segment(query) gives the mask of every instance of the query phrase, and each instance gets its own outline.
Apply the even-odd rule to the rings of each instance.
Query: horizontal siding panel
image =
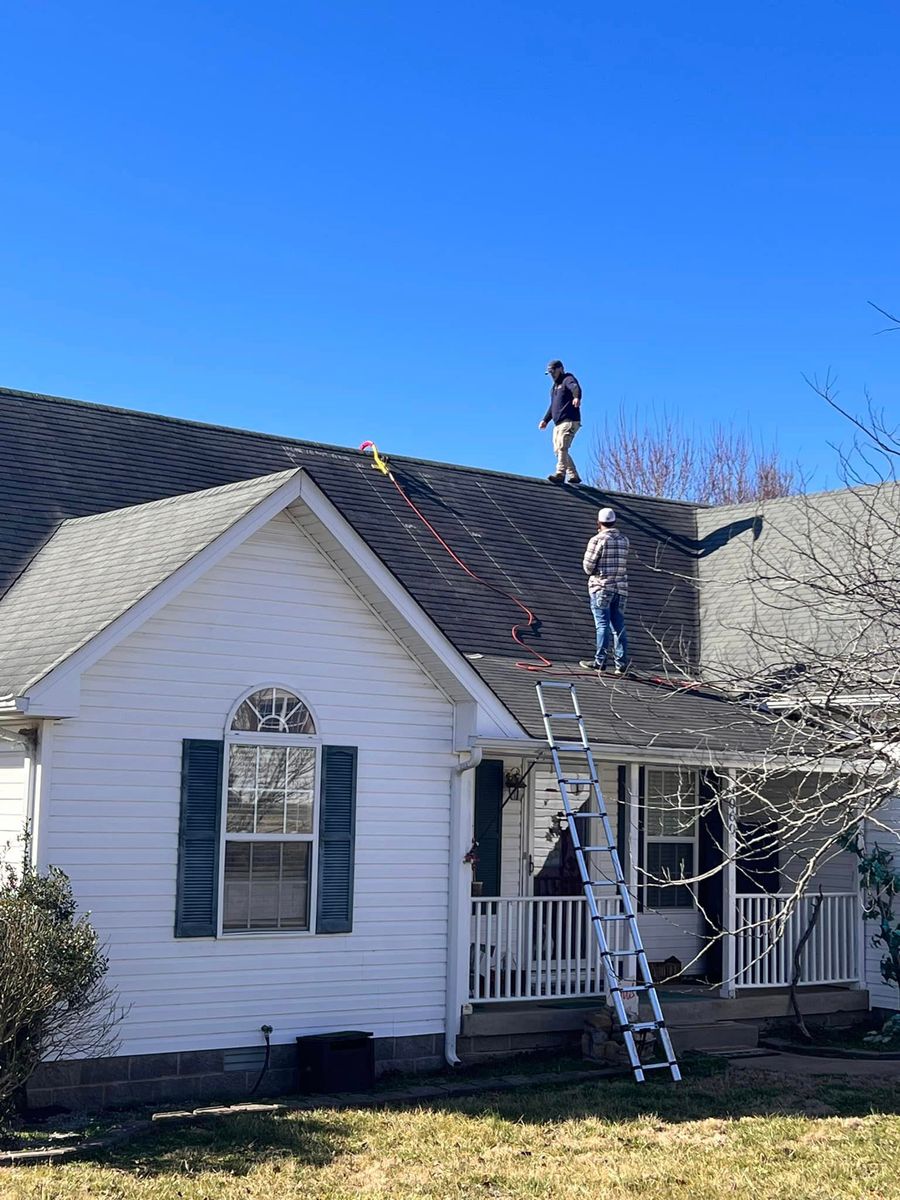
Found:
[[[369,961],[371,970],[416,972],[416,963],[409,961],[409,951],[430,952],[436,961],[444,962],[439,948],[439,921],[421,922],[422,930],[405,931],[396,923],[389,953],[384,949],[384,940],[373,926],[359,936],[342,934],[331,937],[283,937],[290,950],[290,965],[283,964],[271,950],[277,937],[245,937],[195,942],[192,946],[212,947],[209,953],[169,954],[158,946],[122,947],[116,958],[116,972],[149,975],[158,985],[160,968],[165,966],[174,979],[195,976],[202,969],[204,980],[238,979],[241,984],[253,986],[254,980],[270,976],[276,980],[304,977],[340,966],[350,960]],[[331,978],[317,981],[328,987]]]
[[[272,978],[241,982],[233,978],[204,979],[204,995],[203,1010],[211,1016],[236,1017],[258,1011],[262,994],[267,1009],[297,1014],[307,1008],[308,1002],[327,1000],[334,996],[335,988],[339,985],[346,999],[349,993],[361,997],[392,996],[401,994],[405,983],[415,982],[418,994],[416,998],[419,1003],[430,994],[436,1000],[443,992],[445,976],[442,965],[434,966],[423,965],[416,978],[392,976],[379,977],[371,972],[333,967],[334,976],[320,982],[299,978],[277,981]],[[130,988],[134,995],[139,996],[143,1020],[166,1020],[179,990],[168,988],[135,987],[124,982],[120,990],[127,996]]]
[[[130,1009],[122,1030],[122,1053],[256,1044],[263,1020],[276,1025],[276,1039],[352,1026],[399,1036],[443,1028],[447,934],[451,771],[455,768],[452,706],[308,541],[287,519],[277,519],[110,653],[83,677],[81,717],[56,727],[49,848],[54,861],[70,873],[77,896],[110,946],[112,978]],[[221,738],[228,713],[242,693],[273,681],[295,689],[310,704],[324,742],[360,747],[354,932],[331,936],[270,935],[177,941],[173,937],[182,738]]]
[[[316,1018],[332,1026],[335,1014],[358,1011],[369,1003],[368,1012],[371,1020],[377,1020],[379,991],[376,984],[367,985],[356,993],[344,991],[337,997],[328,994],[301,1006],[289,1000],[270,1001],[262,997],[233,1005],[216,1003],[211,1012],[205,1004],[197,1007],[194,1021],[186,1012],[173,1022],[173,996],[168,1003],[142,1010],[141,1020],[134,1023],[135,1033],[153,1034],[171,1024],[178,1027],[190,1024],[200,1028],[212,1028],[224,1032],[246,1028],[248,1019],[255,1024],[255,1041],[259,1036],[260,1017],[274,1024],[304,1025]],[[405,1009],[413,1013],[424,1013],[430,1001],[432,1015],[439,1015],[442,991],[436,988],[433,993],[413,996],[395,989],[388,993],[392,1015]]]

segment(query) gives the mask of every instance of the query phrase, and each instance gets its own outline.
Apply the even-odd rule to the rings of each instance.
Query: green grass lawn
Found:
[[[233,1117],[171,1131],[116,1151],[102,1161],[72,1163],[61,1167],[0,1169],[0,1198],[11,1200],[277,1200],[310,1197],[334,1200],[391,1197],[414,1200],[479,1197],[485,1200],[609,1200],[634,1196],[646,1200],[857,1200],[900,1200],[900,1088],[886,1081],[839,1079],[791,1079],[761,1072],[736,1072],[692,1078],[676,1087],[661,1081],[640,1086],[624,1080],[546,1088],[379,1111],[323,1109],[305,1113]]]

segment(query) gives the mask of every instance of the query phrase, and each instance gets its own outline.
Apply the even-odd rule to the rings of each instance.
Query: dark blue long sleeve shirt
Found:
[[[551,420],[557,425],[566,421],[581,422],[581,409],[573,404],[575,400],[581,401],[582,393],[578,380],[570,373],[566,373],[558,381],[553,383],[550,394],[550,405],[543,419],[545,423]]]

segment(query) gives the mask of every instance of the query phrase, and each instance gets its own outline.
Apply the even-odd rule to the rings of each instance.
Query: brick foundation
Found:
[[[194,1105],[215,1099],[246,1099],[259,1074],[259,1068],[225,1069],[229,1059],[243,1052],[259,1052],[259,1047],[168,1053],[64,1061],[42,1064],[27,1085],[27,1097],[30,1107],[56,1105],[75,1110],[92,1110],[140,1104]],[[443,1034],[378,1039],[374,1040],[376,1075],[399,1070],[420,1072],[439,1069],[443,1064]],[[260,1084],[259,1095],[268,1096],[296,1093],[296,1044],[272,1045],[269,1069]]]

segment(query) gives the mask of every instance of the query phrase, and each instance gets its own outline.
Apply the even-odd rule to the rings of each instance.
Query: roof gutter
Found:
[[[680,765],[715,768],[745,768],[796,769],[799,763],[789,757],[764,754],[755,754],[657,746],[635,747],[637,746],[591,741],[591,750],[599,758],[620,763],[635,763],[645,765]],[[535,757],[548,749],[546,741],[538,738],[504,740],[475,737],[473,744],[481,746],[486,755],[516,757]],[[853,770],[849,764],[828,758],[816,764],[820,771],[830,773]]]

